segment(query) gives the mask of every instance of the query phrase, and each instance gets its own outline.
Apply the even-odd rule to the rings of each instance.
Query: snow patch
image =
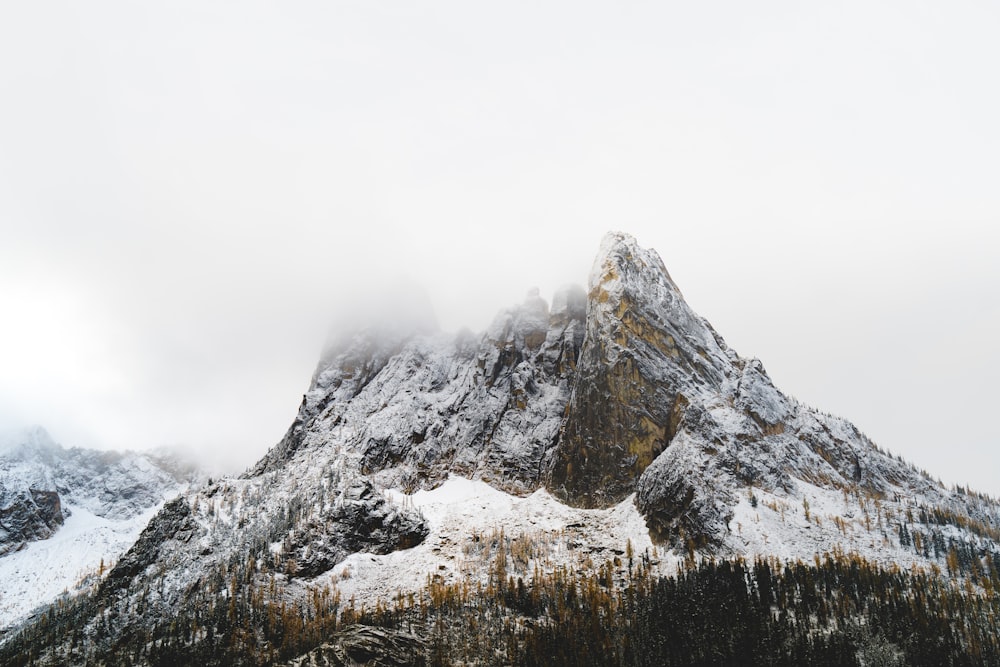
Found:
[[[635,507],[633,495],[610,509],[581,509],[562,504],[542,488],[523,498],[500,491],[481,481],[451,475],[443,484],[431,490],[421,490],[409,495],[393,488],[384,492],[391,501],[418,509],[428,522],[430,533],[423,543],[413,548],[384,555],[354,553],[326,574],[303,585],[322,587],[330,584],[339,590],[345,603],[352,598],[357,606],[373,607],[377,600],[387,601],[399,594],[418,590],[433,576],[452,583],[469,577],[472,582],[487,580],[490,553],[489,542],[502,531],[505,539],[532,538],[546,555],[536,557],[519,573],[513,564],[509,573],[528,579],[536,561],[543,571],[549,571],[558,566],[582,566],[588,561],[598,565],[615,557],[624,558],[629,541],[636,558],[656,553],[644,519]],[[677,563],[673,557],[666,562]]]

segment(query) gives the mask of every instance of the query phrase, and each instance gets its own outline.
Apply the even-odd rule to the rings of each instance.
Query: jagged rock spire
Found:
[[[718,388],[731,365],[722,342],[699,316],[691,312],[656,251],[640,248],[632,236],[615,231],[605,236],[590,275],[586,330],[567,416],[547,481],[551,491],[568,503],[589,507],[614,505],[633,491],[638,477],[666,447],[674,435],[670,420],[678,402],[703,388]]]

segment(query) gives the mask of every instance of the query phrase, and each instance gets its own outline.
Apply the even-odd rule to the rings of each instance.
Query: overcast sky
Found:
[[[537,285],[547,300],[562,283],[584,283],[603,234],[616,228],[657,249],[690,303],[744,356],[759,356],[780,388],[806,402],[851,419],[881,445],[941,477],[999,495],[1000,337],[1000,7],[994,2],[502,2],[3,3],[0,18],[0,427],[42,423],[65,445],[131,448],[183,445],[242,469],[277,441],[291,422],[329,327],[348,302],[391,282],[417,283],[427,291],[443,328],[483,330],[495,313]]]

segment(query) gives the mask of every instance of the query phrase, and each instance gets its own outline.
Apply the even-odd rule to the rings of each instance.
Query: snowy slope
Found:
[[[431,575],[446,583],[469,582],[486,582],[492,554],[490,543],[503,537],[532,543],[533,557],[521,564],[511,562],[510,573],[528,580],[536,563],[547,572],[558,566],[589,568],[625,554],[630,543],[635,554],[651,554],[655,550],[644,521],[630,498],[609,509],[579,509],[562,504],[542,488],[526,497],[517,497],[494,488],[483,482],[453,476],[432,491],[422,490],[408,496],[397,491],[387,492],[396,502],[409,504],[426,516],[431,532],[421,544],[411,549],[383,555],[354,554],[325,577],[309,582],[308,586],[330,585],[339,591],[344,599],[371,608],[380,600],[390,600],[400,593],[419,590]],[[664,572],[672,571],[675,561],[661,564]]]
[[[126,519],[117,520],[95,515],[83,507],[69,506],[71,513],[63,525],[51,538],[31,543],[20,550],[0,559],[0,631],[28,616],[34,609],[52,602],[64,594],[71,594],[95,584],[99,575],[110,571],[117,560],[132,544],[141,531],[163,504],[159,502],[142,513]],[[166,493],[168,497],[181,492],[183,488],[178,487]]]

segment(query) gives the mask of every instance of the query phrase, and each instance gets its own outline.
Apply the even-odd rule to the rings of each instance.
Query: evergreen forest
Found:
[[[230,563],[192,589],[176,614],[150,624],[143,596],[125,598],[97,585],[90,593],[59,603],[0,647],[0,664],[12,666],[70,664],[135,665],[280,665],[336,639],[346,628],[368,626],[406,634],[419,648],[406,658],[411,665],[634,666],[709,665],[964,666],[1000,665],[1000,574],[992,557],[974,576],[951,577],[940,571],[883,567],[852,554],[829,553],[808,563],[734,559],[692,559],[674,576],[654,576],[650,554],[625,553],[585,572],[563,568],[519,574],[530,560],[530,544],[492,535],[489,581],[474,583],[429,576],[423,588],[367,609],[343,598],[335,588],[314,589],[307,600],[287,595],[281,576],[253,560]]]

